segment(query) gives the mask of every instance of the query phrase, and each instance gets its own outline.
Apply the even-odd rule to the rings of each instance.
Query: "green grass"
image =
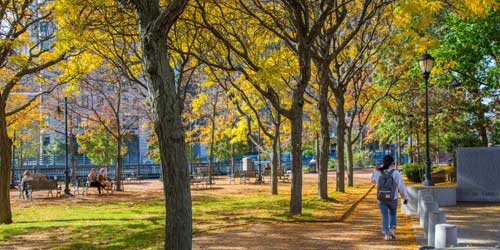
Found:
[[[20,241],[16,236],[23,235],[33,235],[33,240],[37,240],[61,250],[66,249],[161,249],[164,239],[163,235],[165,210],[162,199],[158,198],[150,200],[137,202],[118,202],[112,203],[100,202],[96,204],[82,203],[74,203],[63,201],[59,204],[51,205],[35,205],[25,208],[13,208],[14,225],[0,225],[0,245],[4,242]],[[289,199],[289,193],[284,192],[274,197],[263,191],[228,195],[219,193],[215,195],[209,191],[205,191],[193,196],[193,230],[194,234],[214,229],[257,222],[279,222],[325,220],[334,220],[342,213],[341,209],[344,204],[334,201],[321,201],[317,199],[314,191],[316,187],[312,186],[305,190],[303,200],[303,215],[291,217],[288,213]],[[335,197],[336,193],[330,193],[330,197]]]
[[[57,205],[33,207],[13,210],[15,223],[10,225],[0,225],[0,241],[8,240],[18,234],[39,234],[47,236],[49,242],[54,240],[72,242],[68,245],[59,246],[54,249],[128,249],[143,248],[148,246],[157,245],[158,239],[162,234],[164,219],[163,201],[151,201],[144,203],[123,202],[121,203],[92,205],[88,204]]]

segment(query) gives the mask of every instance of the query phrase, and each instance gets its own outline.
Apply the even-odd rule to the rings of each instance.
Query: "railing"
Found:
[[[124,165],[122,172],[122,177],[125,178],[139,175],[147,179],[152,179],[161,177],[160,171],[161,172],[159,164],[148,164],[146,165]],[[29,167],[15,168],[13,169],[14,177],[15,182],[19,182],[23,173],[27,170],[33,173],[40,173],[47,174],[51,179],[64,180],[65,176],[65,167],[59,167],[61,166],[54,167],[50,166],[48,167]],[[76,167],[76,174],[77,178],[86,178],[91,170],[92,168],[96,168],[96,166],[90,165],[83,166],[81,165]],[[114,179],[116,175],[116,169],[113,165],[112,167],[107,167],[107,174],[109,178]],[[69,173],[70,179],[72,175],[71,171],[71,167],[69,167]],[[96,169],[99,171],[99,168]]]
[[[49,156],[30,158],[23,159],[22,167],[50,167],[65,166],[65,158],[62,154],[61,156]],[[139,156],[135,155],[127,154],[122,159],[124,165],[139,165]],[[75,161],[77,166],[82,165],[94,165],[89,158],[84,155],[82,156],[75,156]],[[151,160],[140,156],[141,163],[146,165],[153,164]],[[18,160],[16,158],[16,166]],[[71,161],[71,156],[68,160]]]
[[[58,157],[53,157],[52,162],[45,159],[47,164],[29,164],[32,162],[24,161],[23,167],[15,167],[13,170],[15,183],[19,182],[23,172],[27,170],[33,173],[43,173],[48,175],[50,179],[64,180],[65,176],[65,162],[60,160]],[[161,178],[161,168],[159,164],[139,164],[123,160],[122,176],[125,178],[133,176],[141,176],[146,179],[150,179]],[[93,164],[85,158],[81,157],[76,162],[76,174],[77,178],[87,177],[91,169],[96,168],[99,172],[100,167]],[[213,162],[213,175],[226,175],[232,173],[232,165],[230,161]],[[193,163],[189,163],[190,174],[208,174],[209,162]],[[107,166],[107,176],[114,179],[116,175],[116,170],[115,166]],[[242,164],[240,160],[235,163],[235,173],[239,173],[242,168]],[[254,171],[258,171],[259,162],[254,162],[253,167]],[[70,179],[72,175],[71,163],[70,162],[69,171]],[[290,162],[282,162],[283,166],[290,166]],[[261,161],[261,167],[262,167],[269,162],[265,161]],[[37,163],[42,163],[45,161],[40,161]]]

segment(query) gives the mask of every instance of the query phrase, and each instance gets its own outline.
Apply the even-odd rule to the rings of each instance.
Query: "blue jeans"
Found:
[[[392,202],[388,203],[378,201],[378,206],[379,206],[382,218],[382,233],[387,234],[389,230],[389,225],[391,229],[392,228],[396,228],[396,221],[397,211],[398,201],[397,199]],[[390,222],[389,220],[390,217]]]

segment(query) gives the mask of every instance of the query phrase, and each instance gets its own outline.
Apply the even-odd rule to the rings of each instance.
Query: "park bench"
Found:
[[[230,185],[231,184],[236,184],[236,178],[239,178],[240,176],[240,174],[238,173],[229,173],[228,176]]]
[[[56,191],[56,197],[61,197],[62,188],[57,182],[57,180],[53,180],[48,178],[47,174],[33,174],[22,181],[18,188],[20,198],[25,198],[26,194],[28,196],[26,198],[32,200],[32,195],[34,191],[48,191],[48,195],[54,197],[53,191]]]
[[[209,181],[207,176],[193,175],[195,176],[191,176],[190,180],[190,184],[193,189],[196,188],[200,187],[203,188],[208,188],[210,185]]]
[[[250,178],[257,178],[255,170],[249,170],[247,171],[240,171],[240,184],[249,182],[250,180]]]
[[[281,180],[283,182],[290,182],[290,178],[291,174],[290,171],[286,171],[283,169],[278,169],[278,176],[279,180]]]
[[[141,183],[143,179],[143,177],[139,175],[134,175],[136,174],[129,176],[125,178],[125,181],[128,183]]]
[[[85,181],[81,178],[79,178],[77,182],[76,182],[74,186],[74,191],[72,192],[76,195],[79,194],[84,195],[86,194],[89,186],[88,187],[88,182]]]
[[[74,188],[74,194],[79,194],[84,195],[88,194],[88,190],[90,187],[90,183],[88,180],[82,179],[80,179],[75,183]],[[112,195],[115,190],[115,184],[113,180],[112,182],[111,180],[110,185],[107,185],[101,190],[106,191],[107,194],[111,193]],[[98,188],[96,187],[95,187],[96,189]]]

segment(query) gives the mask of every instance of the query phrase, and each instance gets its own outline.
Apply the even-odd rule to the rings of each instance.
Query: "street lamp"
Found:
[[[68,150],[69,152],[68,145],[68,118],[67,101],[67,97],[64,97],[64,111],[65,133],[64,131],[65,139],[65,172],[64,170],[65,176],[65,185],[64,194],[67,195],[71,195],[69,187],[69,180],[70,182],[69,173],[69,165]],[[59,105],[56,111],[61,112]]]
[[[426,53],[420,57],[419,63],[423,76],[425,80],[425,121],[426,143],[426,172],[425,179],[423,183],[424,186],[432,186],[434,185],[431,180],[431,163],[429,147],[430,142],[429,137],[429,115],[428,92],[428,82],[430,75],[431,70],[433,66],[434,58],[430,54]]]

